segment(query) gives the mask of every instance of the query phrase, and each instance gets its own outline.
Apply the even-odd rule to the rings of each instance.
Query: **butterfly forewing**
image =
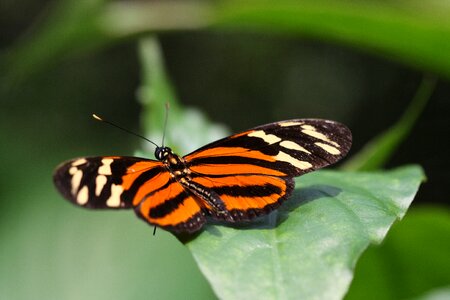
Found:
[[[55,185],[66,198],[77,205],[92,208],[134,208],[137,215],[147,222],[175,232],[192,232],[200,229],[206,221],[205,215],[228,222],[248,220],[266,214],[275,209],[292,193],[294,186],[293,178],[334,163],[346,155],[350,148],[352,139],[350,130],[346,126],[333,121],[314,119],[295,119],[260,126],[211,143],[182,158],[171,152],[170,148],[158,148],[157,151],[169,151],[167,158],[159,157],[161,161],[132,157],[95,157],[74,159],[63,164],[57,168],[54,177]]]
[[[106,156],[104,157],[87,157],[75,159],[66,162],[58,167],[53,177],[55,185],[64,197],[77,205],[92,208],[130,208],[137,204],[138,200],[142,200],[142,195],[146,194],[141,190],[147,188],[154,189],[147,186],[163,171],[161,162],[135,157],[124,157]]]
[[[184,157],[189,163],[191,170],[201,175],[206,174],[224,174],[236,172],[235,174],[261,174],[277,176],[298,176],[326,166],[336,162],[346,155],[351,145],[351,133],[346,126],[333,121],[313,119],[296,119],[268,124],[228,137],[205,146]]]
[[[198,182],[218,193],[235,220],[248,220],[276,209],[291,193],[294,185],[292,177],[304,174],[334,163],[347,154],[351,145],[351,132],[346,126],[333,121],[313,119],[296,119],[263,125],[235,135],[214,142],[186,156],[193,177],[192,181]],[[210,210],[209,215],[216,216],[214,212]]]

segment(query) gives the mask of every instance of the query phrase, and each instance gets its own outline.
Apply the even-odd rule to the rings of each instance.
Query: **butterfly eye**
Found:
[[[154,154],[156,159],[161,160],[163,159],[163,149],[161,147],[157,147],[155,150],[155,154]]]
[[[155,155],[156,159],[160,160],[161,161],[165,159],[172,151],[169,147],[157,147],[155,150]]]

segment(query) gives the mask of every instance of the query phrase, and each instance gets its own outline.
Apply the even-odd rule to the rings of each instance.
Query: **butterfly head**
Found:
[[[155,154],[156,159],[159,159],[157,160],[162,161],[166,159],[169,155],[173,153],[171,149],[168,147],[162,146],[164,147],[156,147]]]

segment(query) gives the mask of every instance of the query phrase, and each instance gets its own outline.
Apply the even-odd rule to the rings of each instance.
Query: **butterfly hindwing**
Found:
[[[218,195],[225,206],[226,211],[230,215],[233,222],[249,220],[258,216],[264,215],[279,207],[281,204],[292,192],[294,185],[292,178],[288,177],[283,177],[269,176],[258,174],[250,175],[234,175],[217,177],[205,176],[194,176],[192,181],[201,185]],[[218,213],[216,209],[206,206],[206,214],[220,220],[231,221],[222,213]]]
[[[151,192],[147,193],[135,210],[137,215],[149,223],[154,224],[169,230],[179,232],[183,231],[192,232],[197,230],[202,227],[206,220],[203,214],[199,201],[193,194],[189,192],[178,182],[169,176],[169,173],[167,172],[167,183],[158,188],[154,188]]]

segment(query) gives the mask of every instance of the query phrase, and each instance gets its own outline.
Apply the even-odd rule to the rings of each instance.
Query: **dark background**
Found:
[[[136,92],[141,80],[141,68],[138,56],[136,39],[126,39],[69,57],[57,57],[49,64],[22,77],[10,78],[6,68],[1,71],[2,87],[0,98],[0,130],[2,166],[0,170],[0,237],[4,246],[0,261],[2,270],[0,290],[6,286],[11,289],[5,294],[18,299],[27,294],[20,288],[22,284],[36,295],[53,298],[64,296],[69,284],[58,284],[61,275],[58,268],[72,252],[80,259],[77,242],[68,234],[91,229],[86,225],[79,226],[84,211],[74,209],[61,199],[52,186],[51,175],[57,164],[72,157],[91,155],[132,155],[141,144],[140,140],[92,121],[90,114],[97,112],[137,132],[141,132],[140,106],[136,99]],[[398,120],[413,97],[425,73],[430,71],[401,64],[383,54],[305,37],[299,38],[287,35],[270,35],[257,32],[219,31],[199,31],[162,32],[158,35],[168,71],[182,105],[195,107],[204,112],[212,121],[225,124],[234,132],[265,123],[292,118],[312,117],[333,119],[345,123],[352,130],[354,142],[350,156],[356,153],[371,139],[391,126]],[[447,78],[440,78],[431,99],[408,137],[400,146],[385,168],[391,168],[406,164],[420,164],[424,169],[428,179],[419,192],[412,206],[436,203],[448,205],[448,142],[450,135],[450,86]],[[33,33],[48,16],[52,6],[50,1],[9,1],[1,1],[0,30],[0,50],[5,54]],[[170,282],[174,272],[180,276],[175,282],[195,281],[197,285],[184,283],[185,295],[211,298],[211,292],[199,274],[192,275],[193,263],[186,263],[182,269],[172,261],[174,254],[166,252],[159,262],[167,272],[147,279],[162,293],[161,297],[177,297]],[[108,213],[97,221],[101,229],[102,219],[122,233],[121,238],[126,238],[128,230],[138,230],[136,238],[128,243],[139,245],[139,237],[146,236],[148,229],[124,212],[112,219]],[[166,240],[181,261],[189,255],[173,238],[162,233],[148,243],[162,254]],[[73,270],[78,264],[74,259],[65,269],[66,281],[75,280]],[[42,282],[53,281],[58,287],[56,291],[44,288]],[[122,261],[132,246],[123,246],[124,256],[114,257]],[[95,276],[91,275],[93,279],[84,288],[96,287]],[[3,55],[0,66],[8,66],[7,55]],[[92,232],[91,240],[95,241],[101,232]],[[89,213],[85,218],[89,221],[99,218]],[[47,263],[44,268],[34,265],[38,261]],[[16,274],[20,280],[14,280],[17,288],[10,288]],[[32,283],[35,276],[42,277],[37,283]],[[88,243],[83,251],[90,252]],[[167,282],[161,285],[160,280],[165,278]],[[87,293],[94,298],[97,293]],[[189,293],[189,285],[194,292]]]

